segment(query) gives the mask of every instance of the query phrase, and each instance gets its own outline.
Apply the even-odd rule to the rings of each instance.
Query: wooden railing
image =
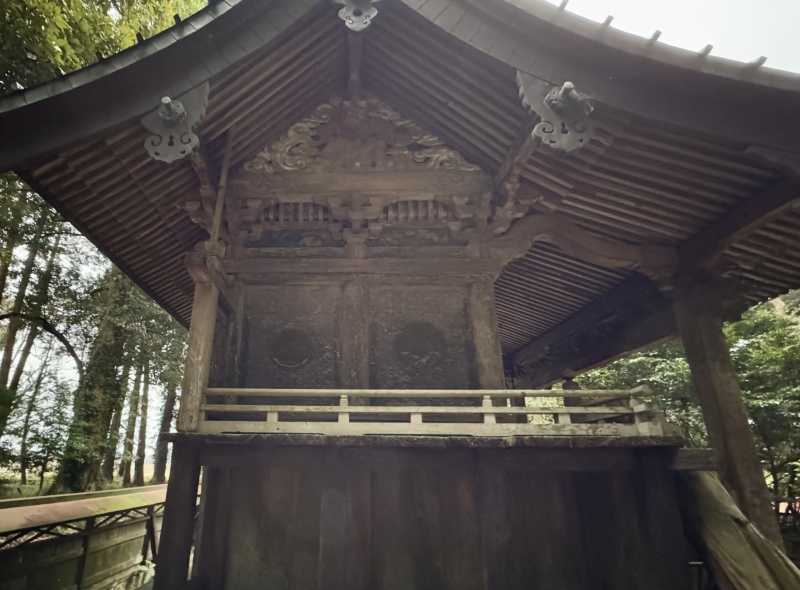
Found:
[[[154,570],[166,491],[166,484],[121,490],[0,501],[0,588],[46,588],[50,590],[85,588],[100,590],[116,588],[139,588],[151,578]]]
[[[618,390],[467,390],[278,389],[208,388],[201,405],[200,433],[290,433],[344,435],[390,434],[395,435],[528,436],[664,436],[662,415],[637,397],[648,393],[646,389]]]

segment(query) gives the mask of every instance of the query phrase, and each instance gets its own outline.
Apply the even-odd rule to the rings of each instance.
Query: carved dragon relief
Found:
[[[272,143],[244,165],[233,182],[234,191],[240,198],[241,206],[236,215],[246,243],[261,240],[263,236],[292,229],[296,236],[313,230],[314,234],[297,243],[330,244],[342,241],[356,241],[362,232],[371,240],[383,240],[387,246],[408,243],[442,243],[452,239],[456,233],[485,226],[488,213],[490,178],[441,141],[378,100],[370,98],[358,101],[335,100],[321,105],[309,116],[292,126],[285,136]],[[330,233],[327,240],[320,237],[319,230],[325,226]]]

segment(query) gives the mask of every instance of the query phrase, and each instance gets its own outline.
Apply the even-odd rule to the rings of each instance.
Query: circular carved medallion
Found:
[[[282,368],[291,369],[297,369],[303,366],[309,362],[313,356],[313,342],[309,335],[303,330],[292,328],[287,328],[278,333],[273,339],[270,346],[269,356],[274,363]]]
[[[410,322],[396,335],[393,342],[395,354],[401,363],[407,367],[418,370],[432,367],[438,364],[444,356],[446,347],[446,339],[439,329],[427,322]]]

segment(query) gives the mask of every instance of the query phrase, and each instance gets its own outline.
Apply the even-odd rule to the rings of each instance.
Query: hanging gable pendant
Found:
[[[553,86],[528,74],[518,71],[517,76],[520,98],[524,107],[540,119],[531,134],[540,141],[541,145],[563,152],[570,152],[585,146],[597,135],[594,123],[590,118],[594,108],[589,97],[577,91],[573,83],[568,81],[559,86]]]
[[[162,97],[159,107],[141,119],[141,124],[152,134],[144,141],[145,148],[152,159],[169,163],[187,157],[199,146],[200,140],[195,131],[198,125],[205,115],[209,89],[209,84],[205,83],[175,99],[168,96]]]
[[[372,5],[380,0],[334,0],[337,4],[342,4],[343,6],[338,13],[339,18],[343,20],[347,28],[355,32],[361,32],[368,28],[372,20],[378,13],[378,9]]]

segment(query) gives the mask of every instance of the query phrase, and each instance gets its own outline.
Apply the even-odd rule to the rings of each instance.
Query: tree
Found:
[[[99,305],[102,311],[98,330],[90,351],[85,374],[75,394],[74,413],[63,461],[54,488],[61,491],[80,491],[97,487],[100,482],[100,469],[114,405],[114,393],[120,390],[118,367],[124,347],[126,327],[120,321],[120,310],[124,310],[130,298],[132,285],[114,266],[104,278],[102,291],[99,298]]]
[[[144,486],[144,468],[147,444],[147,434],[148,412],[150,381],[150,366],[149,359],[145,359],[143,370],[143,384],[140,399],[139,422],[138,437],[133,483],[138,486]]]
[[[57,380],[58,388],[74,388],[73,414],[68,436],[49,440],[47,454],[37,457],[38,464],[47,466],[64,452],[56,489],[81,489],[103,485],[103,473],[112,472],[125,392],[119,351],[128,349],[132,337],[139,344],[138,318],[132,314],[115,317],[100,301],[116,288],[108,277],[99,278],[108,262],[88,263],[83,259],[64,254],[75,249],[93,259],[96,255],[77,234],[13,174],[0,175],[0,218],[8,221],[0,226],[0,373],[0,434],[19,401],[20,384],[26,379],[27,364],[42,334],[50,332],[75,359],[80,378],[76,386]],[[38,84],[93,62],[137,42],[137,36],[149,37],[172,24],[174,15],[184,17],[205,5],[204,0],[10,0],[0,4],[0,95]],[[30,429],[39,417],[40,393],[35,396],[25,388],[26,402],[14,425],[28,423],[25,452],[20,454],[28,465],[31,444],[42,437]],[[148,307],[147,318],[160,313],[160,322],[166,325],[165,314],[130,285],[119,271],[112,270],[131,293]],[[31,369],[46,380],[50,372],[37,365]],[[105,452],[109,445],[110,467],[101,472]],[[61,352],[53,353],[47,363],[58,363]],[[150,362],[154,372],[160,370],[154,357]],[[31,297],[35,277],[39,277]]]
[[[67,2],[55,0],[7,0],[0,4],[0,95],[47,81],[96,61],[135,43],[137,34],[149,37],[173,24],[173,15],[187,16],[203,6],[202,0],[71,0]]]
[[[177,399],[177,391],[183,372],[185,349],[185,332],[182,327],[173,321],[172,327],[168,329],[167,340],[167,348],[162,358],[165,360],[159,378],[160,382],[164,385],[165,395],[160,424],[159,433],[163,435],[170,431],[174,416]],[[159,437],[156,447],[154,459],[154,471],[152,483],[164,483],[166,479],[166,469],[168,454],[167,442]]]

